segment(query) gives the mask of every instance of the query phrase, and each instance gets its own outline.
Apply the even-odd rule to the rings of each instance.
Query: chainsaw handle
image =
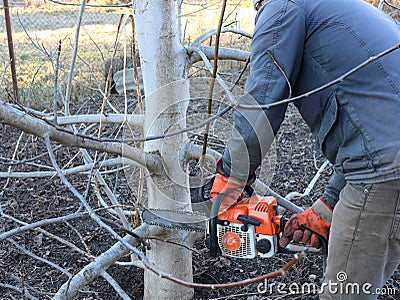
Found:
[[[325,257],[328,253],[328,241],[322,236],[318,233],[311,229],[307,227],[302,225],[299,229],[304,231],[305,230],[309,230],[311,233],[316,235],[320,241],[321,245],[321,246],[320,250],[316,252],[312,251],[309,251],[310,247],[304,246],[305,250],[310,253],[320,255],[325,255]],[[278,248],[278,252],[283,253],[290,254],[294,254],[302,252],[303,251],[297,250],[293,250],[289,249],[286,247],[279,246]],[[286,223],[289,220],[286,218],[282,218],[281,221],[281,234],[282,232],[283,234]]]
[[[326,256],[328,253],[328,242],[323,236],[311,229],[307,227],[303,226],[301,226],[300,229],[304,231],[305,230],[309,230],[311,233],[316,235],[320,241],[321,245],[321,251],[323,251]]]
[[[209,244],[210,256],[213,257],[217,257],[220,249],[219,250],[217,235],[217,225],[219,209],[224,198],[224,194],[219,194],[214,198],[213,199],[211,208],[211,212],[209,222],[209,233],[210,231],[209,240]]]
[[[206,177],[201,180],[200,186],[197,190],[198,198],[202,200],[200,201],[203,202],[211,199],[209,195],[207,196],[206,186],[207,187],[210,189],[210,185],[212,188],[216,174],[213,174],[213,175]],[[254,190],[252,186],[248,185],[245,185],[243,191],[250,197],[254,194]]]

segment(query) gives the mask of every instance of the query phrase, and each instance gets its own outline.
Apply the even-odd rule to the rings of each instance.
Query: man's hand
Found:
[[[312,207],[302,212],[302,213],[293,215],[286,223],[282,237],[280,239],[280,245],[284,247],[289,244],[293,240],[317,248],[321,248],[321,242],[318,235],[322,236],[326,240],[328,240],[331,220],[332,216],[332,210],[326,202],[321,197]]]
[[[213,198],[220,194],[224,194],[223,206],[227,207],[233,205],[242,198],[242,195],[245,184],[239,181],[234,178],[225,176],[223,174],[217,173],[212,188],[209,195]]]

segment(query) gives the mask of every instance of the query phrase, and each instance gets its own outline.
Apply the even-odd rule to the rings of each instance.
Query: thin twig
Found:
[[[60,61],[61,47],[61,40],[59,40],[58,51],[57,50],[56,63],[54,73],[54,89],[53,98],[54,96],[53,103],[53,113],[54,121],[57,125],[57,104],[58,86],[58,74]]]
[[[5,289],[9,289],[17,292],[21,294],[28,299],[35,300],[39,300],[39,298],[37,298],[31,295],[26,289],[22,289],[16,286],[10,285],[11,284],[1,283],[0,281],[0,288]]]
[[[1,208],[1,206],[0,205],[0,210],[1,216],[9,219],[24,226],[18,228],[26,227],[21,231],[17,228],[15,229],[16,231],[15,233],[20,231],[22,232],[22,231],[26,231],[25,229],[31,227],[31,229],[33,229],[41,233],[42,233],[50,238],[54,239],[67,246],[71,248],[72,250],[90,258],[94,258],[93,257],[70,242],[65,240],[64,239],[45,230],[34,225],[30,226],[30,224],[24,222],[4,213]],[[7,233],[9,232],[4,232],[5,236],[11,236]]]
[[[197,48],[205,41],[209,39],[209,38],[217,33],[217,30],[212,30],[202,35],[195,40],[193,42],[188,49],[189,53],[195,48]],[[252,35],[249,33],[240,29],[235,28],[231,27],[225,27],[221,29],[221,33],[232,33],[239,34],[243,36],[248,38],[252,38]]]
[[[5,64],[3,71],[2,78],[0,84],[2,86],[3,86],[3,82],[4,83],[7,72],[8,67],[11,65],[11,61],[6,61]]]
[[[129,295],[125,292],[113,277],[105,271],[103,270],[101,273],[101,275],[114,289],[123,300],[129,300],[131,299]]]
[[[20,102],[19,99],[17,76],[15,58],[14,47],[12,33],[11,21],[9,9],[9,2],[8,0],[4,0],[3,2],[4,6],[4,12],[6,27],[7,36],[8,44],[9,56],[11,64],[12,82],[14,95],[14,100],[18,103]]]
[[[37,289],[31,286],[22,280],[24,279],[19,277],[12,274],[5,274],[14,280],[20,283],[24,286],[26,292],[27,288],[28,289],[33,292],[37,295],[45,296],[49,297],[54,296],[55,293],[48,292],[44,292]]]
[[[52,140],[59,142],[64,145],[80,147],[80,148],[104,151],[110,154],[112,153],[120,155],[124,154],[124,157],[132,159],[143,167],[146,167],[150,170],[156,172],[160,167],[159,157],[156,155],[147,153],[129,145],[118,142],[111,142],[104,143],[104,140],[101,141],[94,137],[87,139],[85,133],[84,135],[59,126],[42,117],[38,116],[34,117],[27,114],[27,111],[23,112],[0,100],[0,119],[5,123],[18,128],[28,133],[36,136],[43,137],[47,134],[50,134]]]
[[[283,69],[279,64],[274,56],[270,50],[267,50],[268,55],[270,56],[273,61],[275,65],[281,73],[285,79],[289,89],[289,93],[288,98],[291,98],[292,96],[292,87],[288,77]]]
[[[75,213],[69,215],[50,219],[46,219],[32,223],[21,226],[5,232],[0,233],[0,240],[3,240],[12,236],[26,231],[35,229],[42,226],[56,223],[60,223],[64,221],[71,220],[83,217],[85,216],[85,213]],[[8,215],[1,212],[1,216],[6,218],[9,216]]]
[[[132,2],[124,4],[86,4],[87,7],[91,7],[106,8],[119,8],[130,7],[132,6]],[[69,6],[80,6],[80,4],[55,0],[47,0],[56,4],[57,4]]]
[[[135,22],[134,18],[131,14],[129,16],[131,20],[132,28],[132,56],[134,75],[134,80],[136,87],[136,96],[138,101],[139,113],[143,115],[143,101],[141,93],[140,86],[138,70],[137,51],[136,47]]]
[[[19,146],[21,141],[24,134],[24,132],[21,132],[21,133],[18,139],[14,150],[13,155],[11,159],[14,160],[16,158]],[[8,177],[4,186],[3,187],[4,190],[8,185],[10,180],[10,178]],[[8,168],[8,172],[6,173],[11,173],[11,168],[13,167],[9,166]]]
[[[385,0],[383,0],[383,4],[384,3],[390,7],[395,9],[400,10],[400,7],[396,5]]]
[[[269,109],[281,105],[290,103],[310,96],[328,88],[332,86],[345,80],[346,78],[367,65],[392,52],[400,48],[400,44],[397,44],[389,48],[376,55],[369,58],[355,67],[351,69],[339,77],[317,88],[310,91],[294,97],[281,100],[270,104],[260,105],[252,105],[238,104],[238,107],[248,109]]]
[[[68,221],[64,220],[63,222],[70,228],[74,231],[77,236],[79,237],[80,241],[86,250],[86,251],[89,255],[93,257],[92,253],[91,253],[90,249],[84,240],[83,236],[80,233],[75,227],[71,225]]]
[[[57,163],[53,152],[51,146],[49,135],[45,135],[45,141],[46,145],[51,161],[59,176],[61,180],[70,190],[81,202],[91,218],[98,224],[103,228],[109,232],[112,236],[122,243],[126,247],[132,251],[140,257],[143,261],[147,261],[147,259],[142,252],[128,244],[122,237],[118,234],[109,226],[103,222],[100,218],[90,206],[88,202],[85,199],[67,179],[63,174],[60,168]]]
[[[78,20],[76,27],[75,33],[74,44],[73,52],[71,60],[70,67],[68,75],[68,79],[66,89],[66,95],[64,100],[65,112],[66,115],[70,115],[70,111],[69,106],[71,95],[72,87],[72,83],[74,75],[73,76],[75,65],[76,59],[78,52],[79,40],[81,25],[83,17],[84,10],[86,5],[86,0],[82,0],[79,13]]]
[[[56,269],[65,275],[69,277],[72,277],[72,274],[65,269],[60,267],[60,266],[48,260],[38,256],[16,242],[12,239],[10,238],[5,239],[25,254],[33,258],[51,266],[52,267]]]
[[[214,58],[214,62],[211,80],[210,84],[207,111],[207,117],[210,117],[212,113],[212,100],[214,92],[215,80],[217,76],[218,62],[218,53],[220,41],[221,30],[223,23],[224,15],[227,1],[224,0],[222,5],[220,17],[216,35],[215,48]],[[204,158],[207,151],[207,146],[210,123],[207,123],[204,134],[204,139],[202,153],[202,157],[199,161],[199,165],[202,166],[204,163]]]
[[[329,162],[330,161],[326,160],[325,161],[318,170],[317,172],[312,179],[303,193],[296,192],[292,192],[288,194],[287,194],[285,198],[290,201],[293,199],[298,198],[296,199],[301,198],[308,196],[316,183],[322,174],[323,172],[329,164]]]
[[[152,271],[158,275],[162,278],[170,280],[178,284],[180,284],[190,288],[223,289],[232,288],[236,287],[243,286],[259,282],[269,279],[280,277],[285,275],[288,270],[295,264],[302,259],[305,255],[304,253],[300,253],[295,255],[287,264],[280,269],[258,277],[254,278],[250,278],[243,280],[235,282],[219,284],[207,284],[186,282],[186,281],[176,278],[171,277],[170,275],[158,270],[153,266],[146,266]]]
[[[105,161],[94,163],[94,162],[67,169],[63,169],[62,171],[64,175],[72,175],[85,173],[91,171],[92,168],[98,169],[99,168],[104,168],[125,165],[125,166],[129,165],[138,166],[134,163],[135,162],[125,158],[112,158],[114,159],[103,160]],[[46,171],[24,172],[0,172],[0,178],[30,178],[51,177],[57,174],[52,167],[52,171]]]

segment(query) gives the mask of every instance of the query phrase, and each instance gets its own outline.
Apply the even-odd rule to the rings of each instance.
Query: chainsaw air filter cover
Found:
[[[277,250],[277,245],[278,235],[280,231],[280,222],[281,216],[277,212],[277,203],[275,197],[267,197],[253,196],[250,198],[244,199],[235,205],[228,208],[224,207],[224,210],[218,214],[217,229],[217,236],[218,244],[223,255],[239,258],[253,258],[257,256],[264,257],[273,257]]]

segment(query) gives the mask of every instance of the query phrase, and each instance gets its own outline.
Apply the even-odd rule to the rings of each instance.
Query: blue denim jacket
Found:
[[[248,94],[240,99],[245,103],[251,103],[251,97],[259,104],[269,104],[293,96],[299,95],[321,86],[340,76],[371,57],[395,45],[400,43],[400,24],[369,4],[361,0],[270,0],[265,2],[257,15],[250,56],[250,74],[246,82],[245,90]],[[337,84],[318,93],[294,103],[314,136],[318,147],[335,167],[335,173],[326,189],[324,196],[330,205],[334,205],[338,198],[338,194],[346,182],[359,183],[370,183],[387,181],[400,178],[400,49],[395,51],[369,64]],[[276,134],[284,118],[287,104],[272,109],[264,110],[238,109],[235,113],[234,122],[235,128],[223,156],[223,168],[230,175],[244,180],[257,168],[270,145],[272,139],[263,136]]]

